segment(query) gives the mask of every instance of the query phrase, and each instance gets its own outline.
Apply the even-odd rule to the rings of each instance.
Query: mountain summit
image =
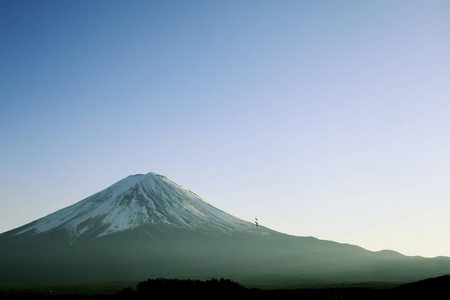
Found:
[[[322,240],[311,237],[301,237],[284,234],[237,218],[209,204],[192,192],[163,176],[153,173],[129,176],[105,189],[81,201],[13,230],[0,234],[0,280],[3,284],[60,282],[71,280],[79,282],[87,281],[138,280],[161,277],[203,279],[225,277],[249,286],[280,287],[333,286],[344,284],[370,285],[376,282],[395,284],[450,274],[450,259],[443,257],[430,259],[418,257],[408,257],[392,251],[372,252],[357,246]]]
[[[58,229],[66,230],[71,239],[87,234],[93,234],[98,237],[138,227],[145,224],[163,224],[183,228],[188,228],[192,230],[212,227],[223,232],[247,229],[250,223],[243,221],[212,206],[190,191],[168,179],[167,177],[153,173],[149,173],[145,175],[132,175],[93,195],[75,204],[44,217],[24,227],[16,234],[20,235],[27,232],[35,234],[43,233]]]

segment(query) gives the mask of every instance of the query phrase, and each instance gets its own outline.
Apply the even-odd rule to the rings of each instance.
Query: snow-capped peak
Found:
[[[162,224],[193,229],[209,227],[213,227],[226,232],[247,227],[249,223],[232,216],[212,206],[187,189],[173,182],[166,177],[155,173],[128,176],[107,188],[79,202],[55,212],[25,226],[18,234],[29,232],[35,234],[47,232],[56,229],[66,229],[72,236],[76,237],[88,232],[101,236],[137,227],[143,224]]]

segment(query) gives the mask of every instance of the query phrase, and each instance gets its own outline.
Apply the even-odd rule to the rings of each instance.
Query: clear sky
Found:
[[[408,255],[436,256],[450,253],[450,0],[348,1],[137,1],[0,0],[0,233],[12,229],[79,201],[129,175],[152,172],[159,173],[188,188],[216,207],[248,221],[258,218],[261,225],[286,233],[355,244],[370,250],[392,249]]]

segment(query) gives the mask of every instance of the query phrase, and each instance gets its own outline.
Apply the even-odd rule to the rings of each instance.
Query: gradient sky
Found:
[[[261,1],[63,1],[0,0],[0,232],[10,230],[81,200],[131,174],[157,172],[188,188],[216,207],[248,221],[258,217],[260,224],[285,233],[355,244],[370,250],[392,249],[408,255],[436,256],[450,253],[450,1]]]

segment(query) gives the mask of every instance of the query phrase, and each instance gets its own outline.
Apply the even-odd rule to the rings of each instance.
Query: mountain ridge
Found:
[[[129,175],[103,190],[67,207],[10,231],[0,234],[0,281],[5,282],[29,281],[38,282],[69,280],[115,280],[165,277],[170,278],[229,278],[250,286],[293,287],[316,285],[326,285],[382,282],[399,283],[450,274],[450,258],[439,258],[431,259],[405,256],[392,250],[373,252],[359,246],[281,233],[237,218],[211,205],[194,193],[162,175],[154,173]]]

